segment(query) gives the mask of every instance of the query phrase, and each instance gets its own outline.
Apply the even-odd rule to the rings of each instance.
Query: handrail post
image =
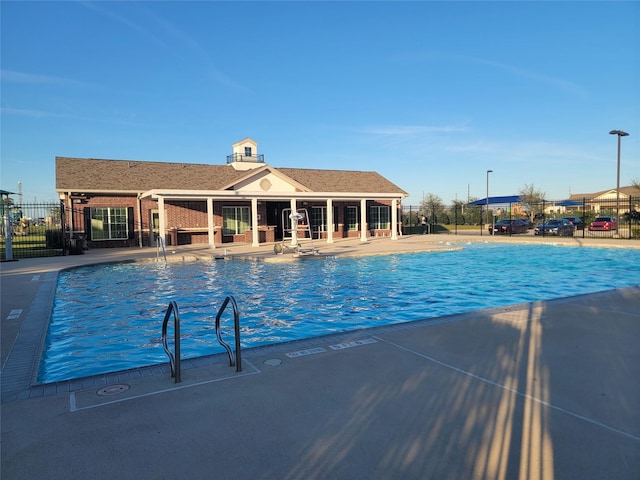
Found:
[[[175,383],[181,383],[181,364],[180,331],[180,321],[176,303],[175,309],[174,320],[174,336],[175,358]]]
[[[181,365],[180,342],[180,319],[177,304],[175,301],[171,301],[167,309],[162,326],[162,341],[163,347],[169,358],[171,371],[171,376],[175,378],[175,383],[181,383]],[[167,328],[168,322],[171,316],[173,312],[174,320],[174,340],[175,356],[170,350],[167,343]]]
[[[234,323],[235,341],[236,353],[235,351],[236,361],[236,372],[241,372],[242,370],[241,350],[240,339],[240,328],[239,313],[236,301],[234,297],[229,297],[231,298],[234,314]]]
[[[220,344],[224,347],[227,352],[231,367],[235,364],[237,373],[238,372],[242,371],[241,359],[240,330],[239,313],[236,301],[233,296],[227,296],[216,316],[215,323],[215,330],[216,336]],[[220,320],[223,313],[227,306],[231,302],[233,308],[235,340],[235,356],[228,344],[225,343],[222,339],[220,331]]]
[[[158,234],[156,244],[157,249],[156,254],[156,261],[160,260],[159,259],[159,254],[161,248],[163,253],[165,263],[167,263],[166,248],[165,249],[164,239],[160,236]]]

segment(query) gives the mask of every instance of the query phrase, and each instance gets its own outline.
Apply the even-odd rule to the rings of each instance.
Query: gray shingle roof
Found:
[[[279,168],[277,170],[313,191],[322,192],[351,192],[374,193],[396,193],[408,195],[406,192],[376,172],[370,171],[323,170],[315,169]]]
[[[154,189],[209,190],[219,190],[249,175],[251,171],[238,171],[229,165],[216,165],[118,160],[60,157],[56,157],[56,191],[93,191],[142,192]],[[328,192],[396,193],[407,196],[406,192],[376,172],[337,170],[281,168],[275,170],[303,185],[311,191]]]
[[[247,174],[226,166],[218,166],[199,164],[114,160],[56,157],[56,189],[64,191],[74,190],[103,191],[109,190],[122,192],[127,191],[141,192],[153,189],[171,189],[216,190]]]

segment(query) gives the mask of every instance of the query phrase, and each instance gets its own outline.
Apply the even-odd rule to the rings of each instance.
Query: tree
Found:
[[[438,216],[441,216],[444,212],[444,204],[441,198],[436,195],[430,193],[425,196],[419,206],[423,214],[429,219],[429,223],[434,224],[438,222]]]
[[[453,200],[452,206],[448,210],[447,214],[449,218],[447,223],[452,224],[457,223],[455,224],[460,224],[464,223],[464,218],[466,202],[461,200]]]
[[[543,213],[543,206],[546,193],[540,190],[536,190],[534,185],[525,184],[519,191],[520,202],[527,213],[530,221],[534,221],[536,214]]]

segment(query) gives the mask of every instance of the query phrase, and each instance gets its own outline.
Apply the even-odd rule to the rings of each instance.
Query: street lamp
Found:
[[[489,174],[494,172],[491,170],[487,170],[486,175],[486,201],[487,219],[487,223],[489,223]],[[493,233],[493,228],[491,233],[492,235]]]
[[[630,135],[628,133],[621,130],[613,130],[608,133],[612,135],[617,135],[618,139],[617,146],[617,177],[616,200],[616,229],[618,229],[619,221],[619,201],[620,179],[620,159],[621,141],[621,137]]]

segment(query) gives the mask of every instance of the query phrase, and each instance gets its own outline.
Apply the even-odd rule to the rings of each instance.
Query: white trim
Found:
[[[294,226],[293,220],[291,220],[291,246],[296,246],[298,245],[297,234],[297,230]],[[290,199],[290,204],[291,212],[293,213],[297,212],[297,205],[295,197]],[[297,222],[296,220],[296,224],[297,226]],[[308,221],[310,221],[309,218]]]
[[[398,236],[397,234],[398,228],[398,215],[397,217],[398,210],[397,203],[397,199],[392,199],[391,210],[391,226],[390,224],[391,232],[391,240],[397,240]]]
[[[367,242],[367,232],[368,228],[366,207],[367,203],[367,199],[362,197],[361,201],[360,212],[361,213],[360,217],[360,231],[361,233],[360,238],[361,242]]]
[[[327,236],[326,243],[334,243],[333,237],[334,229],[333,203],[332,199],[327,199]]]
[[[159,196],[158,200],[158,204],[159,226],[159,230],[158,235],[161,236],[164,245],[167,245],[166,239],[167,241],[166,234],[166,224],[164,198]]]
[[[336,201],[345,200],[362,199],[365,194],[366,198],[377,199],[397,199],[406,198],[406,195],[398,192],[394,193],[369,193],[363,194],[363,192],[266,192],[262,191],[250,192],[245,192],[225,190],[163,190],[153,189],[141,194],[141,198],[146,198],[150,197],[156,199],[162,196],[167,200],[172,199],[178,200],[181,199],[204,199],[208,198],[234,200],[250,200],[254,198],[269,200],[288,200],[292,199],[325,201],[329,199]]]
[[[252,239],[252,247],[259,247],[258,217],[258,198],[251,198],[251,217]]]
[[[208,244],[211,249],[216,249],[215,240],[215,230],[214,215],[213,198],[207,198],[207,213],[208,235]]]

